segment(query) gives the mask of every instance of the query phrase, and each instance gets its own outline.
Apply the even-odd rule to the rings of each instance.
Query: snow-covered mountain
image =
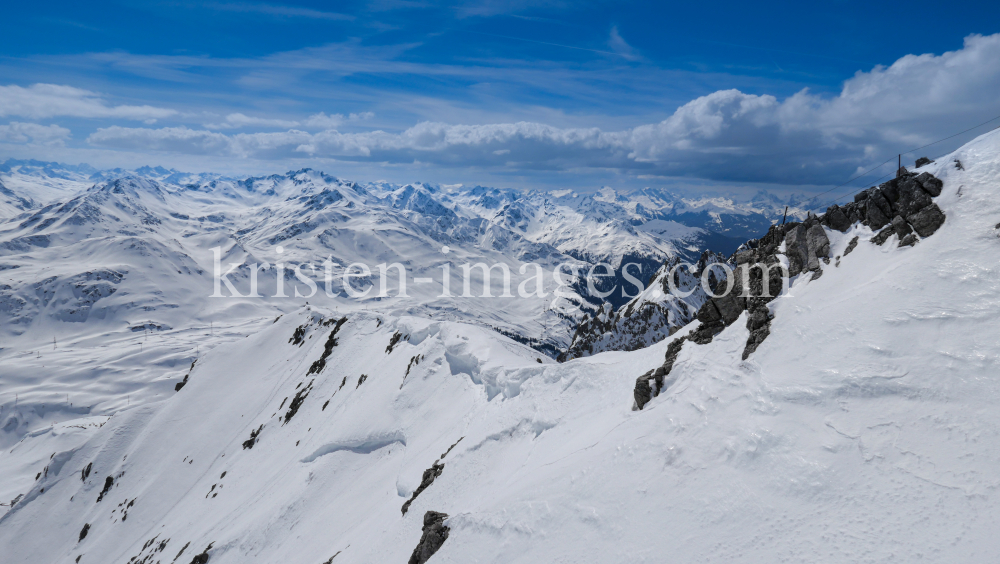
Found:
[[[309,170],[271,176],[234,179],[184,175],[191,183],[173,184],[167,181],[181,173],[148,167],[116,176],[103,171],[30,161],[7,161],[2,177],[10,216],[0,221],[0,355],[7,357],[0,383],[0,402],[12,394],[20,409],[19,416],[5,419],[0,444],[9,444],[44,425],[77,418],[81,413],[112,414],[122,401],[141,404],[159,397],[162,382],[190,363],[201,350],[250,331],[307,302],[343,312],[369,309],[441,320],[458,320],[488,327],[555,357],[569,346],[579,320],[603,306],[580,278],[597,263],[608,261],[615,285],[623,281],[621,271],[632,260],[631,275],[643,281],[665,258],[697,249],[698,230],[654,219],[652,235],[622,219],[624,211],[594,198],[563,197],[594,211],[591,216],[567,205],[546,204],[546,196],[480,188],[452,192],[428,185],[359,184]],[[472,299],[459,296],[464,287],[460,264],[502,265],[512,274],[511,289],[515,293],[535,262],[545,271],[546,296],[505,297],[500,272],[491,270],[493,299]],[[252,283],[249,264],[270,265],[258,277],[259,298],[212,299],[217,249],[219,266],[245,265],[227,277],[241,294],[249,294]],[[398,298],[398,273],[389,268],[389,295],[380,299],[377,265],[399,262],[408,270],[407,298]],[[353,279],[353,290],[368,292],[365,298],[349,297],[340,282],[347,265],[365,262],[374,272]],[[75,401],[64,382],[96,377],[105,383]],[[98,342],[108,350],[86,362],[77,361],[74,350]],[[568,266],[561,275],[572,284],[553,296],[553,270],[560,265]],[[442,264],[452,265],[449,279],[455,298],[443,299]],[[531,222],[515,223],[513,208],[530,209]],[[478,296],[484,275],[474,270],[471,290]],[[278,298],[277,264],[283,264],[282,287],[287,298]],[[317,291],[312,296],[297,275],[313,280]],[[602,246],[590,244],[594,231],[602,231]],[[140,371],[109,368],[138,364]]]
[[[788,288],[755,274],[750,287],[778,289],[772,299],[707,298],[684,302],[652,295],[667,274],[626,305],[634,316],[646,302],[696,318],[635,350],[602,352],[560,363],[490,328],[480,317],[528,327],[515,302],[440,300],[414,286],[413,301],[369,300],[210,300],[201,287],[211,283],[211,261],[192,249],[222,247],[226,257],[312,262],[320,249],[343,264],[357,257],[410,258],[429,273],[445,243],[460,257],[523,263],[575,259],[585,266],[650,248],[683,248],[676,238],[650,235],[628,219],[604,192],[584,204],[560,204],[571,195],[533,195],[559,211],[516,203],[525,197],[487,189],[450,191],[425,185],[358,185],[309,171],[241,181],[218,179],[178,186],[137,176],[110,180],[18,213],[0,226],[4,319],[23,319],[5,333],[0,358],[0,430],[15,438],[0,454],[0,498],[15,501],[0,519],[0,554],[14,562],[233,562],[635,562],[918,561],[978,562],[997,552],[1000,346],[995,320],[1000,312],[1000,132],[994,132],[829,212],[761,230],[734,254],[733,263],[778,263],[793,274]],[[608,228],[606,238],[635,229],[630,248],[577,245],[572,214]],[[529,299],[548,334],[576,327]]]
[[[706,250],[695,264],[683,263],[680,257],[672,257],[655,273],[648,287],[615,312],[608,303],[595,314],[585,316],[574,333],[571,346],[557,358],[562,361],[608,351],[630,351],[647,347],[664,339],[692,321],[709,298],[705,289],[722,292],[721,284],[727,279],[725,271],[711,266],[726,261],[726,257]]]

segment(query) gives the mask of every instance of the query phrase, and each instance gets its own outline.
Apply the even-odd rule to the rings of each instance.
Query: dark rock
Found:
[[[386,354],[391,354],[395,346],[400,340],[402,338],[402,334],[397,331],[392,336],[388,345],[385,350]]]
[[[869,197],[869,192],[867,191],[862,191],[854,196],[854,201],[857,202],[861,202],[865,200]]]
[[[444,525],[444,521],[448,518],[447,514],[431,511],[427,511],[424,516],[422,529],[423,533],[407,564],[424,564],[433,554],[437,552],[447,539],[450,531],[449,527]]]
[[[897,201],[899,196],[898,185],[900,181],[905,180],[905,178],[896,178],[882,184],[878,188],[878,190],[888,203],[891,205]],[[883,209],[887,216],[891,217],[891,213],[887,210]]]
[[[793,277],[808,268],[808,245],[806,235],[806,230],[801,224],[787,233],[785,237],[786,251],[786,255],[789,261],[789,275]]]
[[[198,359],[195,359],[192,363],[190,368],[188,374],[186,374],[182,381],[175,385],[175,392],[181,389],[188,383],[189,377]]]
[[[879,206],[872,201],[867,207],[866,218],[865,218],[869,226],[874,230],[880,229],[889,223],[889,219]]]
[[[81,474],[81,480],[84,481],[88,478],[91,472],[92,466],[92,462],[82,469]]]
[[[97,503],[98,502],[102,501],[103,497],[108,493],[113,485],[114,481],[113,476],[107,476],[104,486],[97,499]]]
[[[931,197],[914,178],[909,178],[898,182],[898,196],[897,200],[894,204],[894,208],[898,215],[905,217],[910,215],[926,207],[932,203]]]
[[[214,543],[210,543],[203,552],[197,555],[192,559],[191,564],[206,564],[209,562],[210,556],[208,553]]]
[[[250,438],[242,443],[243,450],[252,449],[255,445],[258,439],[260,433],[264,425],[262,424],[255,430],[251,430]]]
[[[915,234],[910,233],[901,239],[899,247],[912,246],[916,244],[918,240]]]
[[[713,337],[725,329],[725,324],[720,320],[709,323],[702,323],[689,335],[688,340],[700,345],[706,344],[712,341]]]
[[[933,203],[928,206],[913,214],[906,217],[907,220],[916,232],[921,238],[925,238],[933,234],[945,221],[945,215],[941,209]]]
[[[751,333],[749,337],[741,358],[745,360],[750,356],[769,335],[770,324],[768,323]]]
[[[888,198],[893,198],[898,195],[893,182],[884,184],[878,188],[869,189],[868,208],[868,219],[873,229],[879,229],[888,223],[893,215],[891,203]],[[885,219],[880,219],[877,224],[875,220],[881,217]],[[879,216],[877,212],[882,212]],[[873,208],[878,208],[874,211],[873,212]]]
[[[851,224],[863,221],[866,217],[867,210],[865,202],[857,203],[859,202],[851,202],[846,204],[841,208],[844,212]]]
[[[289,339],[289,343],[300,346],[305,342],[305,335],[307,324],[303,324],[295,329],[292,338]]]
[[[808,260],[807,266],[809,271],[816,271],[820,269],[819,262],[819,258],[825,257],[829,257],[830,247],[830,243],[825,231],[821,225],[817,224],[810,227],[806,233]]]
[[[926,157],[921,157],[916,160],[915,164],[915,168],[919,168],[928,164],[930,164],[934,162],[934,161]]]
[[[890,225],[878,233],[872,238],[872,242],[880,246],[884,244],[895,232],[892,226]]]
[[[828,208],[822,219],[822,223],[835,230],[842,232],[846,232],[850,227],[852,222],[846,213],[838,205],[833,205]]]
[[[912,233],[912,229],[902,217],[897,215],[892,221],[892,227],[895,233],[902,239],[906,236]]]
[[[858,236],[854,236],[846,248],[843,256],[845,257],[853,251],[857,246],[859,238]]]
[[[407,513],[409,507],[418,496],[421,493],[434,482],[434,480],[442,474],[445,465],[436,460],[430,468],[426,469],[423,473],[421,482],[417,489],[413,492],[411,498],[404,503],[401,509],[403,516]]]
[[[314,381],[312,379],[307,386],[299,390],[292,400],[286,413],[283,418],[283,425],[291,420],[297,413],[299,409],[311,391]]]
[[[634,390],[634,396],[637,408],[641,410],[652,398],[658,396],[664,387],[664,379],[671,371],[686,338],[682,337],[671,342],[666,350],[664,364],[637,378]],[[716,322],[721,326],[721,322]]]
[[[78,542],[82,541],[86,537],[88,533],[90,528],[90,524],[88,523],[89,524],[85,524],[79,534],[79,537]]]
[[[931,196],[936,197],[941,194],[943,187],[943,181],[925,172],[916,177],[916,181],[919,183],[923,190],[927,192]]]
[[[752,331],[759,329],[767,324],[770,320],[767,309],[765,308],[757,308],[748,315],[747,328]]]
[[[738,296],[737,292],[732,291],[723,297],[712,299],[721,316],[723,321],[727,326],[736,321],[745,309],[745,305],[742,299]]]
[[[899,178],[904,177],[909,175],[910,174],[906,167],[901,167],[897,170],[896,177]]]
[[[650,382],[655,371],[651,370],[637,378],[634,388],[633,394],[636,403],[637,409],[641,410],[653,397],[653,388]]]
[[[321,372],[325,367],[326,360],[332,352],[332,350],[338,343],[336,336],[343,324],[347,321],[346,317],[339,319],[334,328],[330,334],[324,346],[324,350],[320,358],[311,365],[306,375],[308,375]]]
[[[705,302],[696,315],[697,320],[704,324],[713,323],[722,320],[722,314],[720,313],[713,300],[710,299]]]

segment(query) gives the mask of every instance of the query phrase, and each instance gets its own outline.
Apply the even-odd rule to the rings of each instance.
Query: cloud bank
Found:
[[[393,163],[430,163],[443,166],[497,167],[550,170],[608,168],[638,171],[645,174],[781,182],[815,181],[818,175],[862,167],[887,154],[928,142],[928,133],[959,131],[988,112],[1000,113],[1000,34],[967,37],[963,49],[938,55],[907,55],[890,66],[861,72],[845,82],[839,95],[826,97],[803,90],[783,100],[770,95],[749,94],[736,90],[717,91],[684,104],[665,120],[620,131],[603,131],[597,128],[561,128],[530,122],[460,125],[427,121],[398,132],[376,131],[344,134],[336,129],[344,117],[318,114],[302,122],[328,128],[315,134],[296,129],[231,135],[185,128],[134,128],[117,126],[99,129],[86,140],[94,146],[116,149],[142,149],[228,157],[272,159],[314,157]],[[226,120],[250,126],[254,120],[235,113]]]
[[[0,143],[28,144],[33,145],[62,146],[71,134],[70,130],[56,125],[50,125],[46,126],[33,123],[12,122],[6,125],[0,125]]]
[[[559,127],[536,121],[460,124],[426,120],[394,131],[359,131],[373,113],[339,114],[315,113],[302,117],[260,117],[234,112],[203,126],[184,122],[184,116],[175,110],[150,106],[114,105],[97,93],[66,86],[46,85],[0,87],[0,116],[15,116],[37,120],[56,117],[107,118],[147,121],[171,118],[175,122],[165,127],[139,127],[117,124],[94,129],[85,140],[90,147],[135,153],[165,153],[227,159],[283,160],[328,159],[363,163],[414,164],[499,171],[586,171],[598,168],[637,176],[694,177],[713,180],[785,183],[838,183],[850,174],[883,161],[886,157],[956,132],[1000,114],[1000,35],[966,37],[962,49],[941,54],[907,55],[888,66],[854,74],[834,96],[802,90],[786,98],[724,89],[690,100],[661,121],[620,130],[592,127]],[[10,143],[62,143],[70,132],[59,126],[13,122],[0,129],[0,140]],[[608,44],[618,51],[639,57],[613,30]]]
[[[104,118],[118,118],[143,121],[152,123],[159,119],[168,118],[179,113],[175,110],[144,105],[140,106],[125,105],[111,106],[97,93],[69,86],[50,84],[35,84],[26,88],[15,85],[7,86],[0,86],[0,117],[16,116],[34,119],[41,119],[57,117]]]

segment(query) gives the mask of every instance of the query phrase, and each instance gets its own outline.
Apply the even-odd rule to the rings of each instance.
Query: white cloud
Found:
[[[328,115],[321,111],[320,113],[309,116],[304,123],[305,126],[316,129],[330,129],[338,127],[344,120],[344,116],[341,114],[336,114]]]
[[[288,128],[295,127],[300,124],[296,121],[264,118],[249,116],[239,113],[231,113],[226,116],[224,122],[216,124],[204,124],[207,129],[226,129],[241,128],[251,126],[273,127],[280,128]]]
[[[41,119],[64,116],[86,118],[118,118],[143,121],[162,119],[178,114],[175,110],[150,106],[110,105],[97,93],[69,86],[49,84],[35,84],[26,88],[16,85],[0,86],[0,117],[17,116],[35,119]]]
[[[53,146],[61,146],[70,136],[70,130],[56,125],[50,125],[46,126],[33,123],[11,122],[6,125],[0,125],[0,142],[7,143],[44,145]]]
[[[231,138],[217,132],[192,130],[185,127],[173,127],[156,129],[142,128],[126,128],[117,126],[99,129],[88,137],[87,141],[96,146],[127,150],[139,149],[153,151],[162,151],[191,154],[230,155]]]
[[[796,183],[840,179],[845,171],[874,164],[904,147],[919,146],[1000,113],[1000,36],[969,36],[961,50],[935,55],[905,56],[890,66],[859,73],[845,82],[839,96],[821,96],[804,90],[782,100],[770,95],[747,94],[736,90],[720,90],[688,102],[663,121],[620,131],[603,131],[597,128],[563,128],[532,122],[461,125],[424,121],[400,132],[341,133],[335,129],[346,121],[363,119],[365,115],[315,114],[302,122],[305,127],[323,130],[315,133],[294,130],[231,135],[180,128],[149,129],[113,127],[100,130],[87,140],[97,146],[271,159],[312,157],[393,163],[422,163],[450,167],[506,167],[555,170],[606,168],[665,176],[696,176],[709,179]]]
[[[642,58],[637,51],[624,40],[619,33],[617,26],[611,28],[608,45],[613,51],[629,61],[638,61]]]

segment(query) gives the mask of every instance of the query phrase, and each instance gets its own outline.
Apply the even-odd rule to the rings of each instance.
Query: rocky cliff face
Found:
[[[873,244],[883,245],[895,235],[900,247],[916,245],[920,239],[932,236],[945,221],[944,212],[932,200],[941,194],[943,182],[929,173],[913,174],[901,167],[894,179],[856,194],[854,201],[843,206],[833,205],[821,216],[809,215],[805,221],[773,225],[763,237],[748,241],[728,261],[735,264],[735,273],[724,296],[707,298],[696,314],[698,326],[669,345],[663,365],[638,377],[634,388],[635,408],[640,410],[670,384],[669,375],[678,354],[687,340],[700,345],[710,343],[715,335],[745,316],[749,335],[742,356],[745,361],[768,336],[774,315],[768,304],[786,290],[785,281],[790,285],[799,277],[806,276],[813,281],[823,275],[822,265],[831,263],[829,231],[846,232],[859,223],[875,233],[870,239]],[[851,241],[843,255],[849,254],[859,244],[857,235]],[[842,256],[837,256],[835,266],[839,266]]]

